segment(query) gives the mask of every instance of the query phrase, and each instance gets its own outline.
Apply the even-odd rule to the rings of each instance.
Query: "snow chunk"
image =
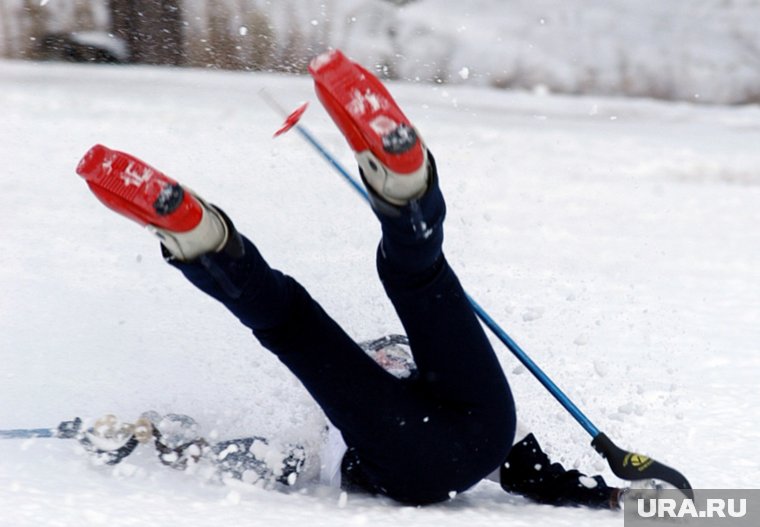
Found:
[[[579,334],[573,342],[575,345],[580,346],[584,346],[588,344],[590,339],[588,335],[586,334]]]
[[[608,369],[606,364],[599,360],[596,360],[593,362],[593,366],[596,373],[599,377],[606,377],[608,373]]]
[[[635,410],[635,406],[631,403],[630,402],[623,405],[619,406],[618,411],[619,413],[628,415],[633,414]]]
[[[313,59],[310,64],[311,68],[315,71],[318,71],[327,64],[332,61],[336,54],[336,50],[330,50],[319,55]]]
[[[545,309],[541,307],[529,307],[522,315],[523,321],[528,322],[537,320],[543,317]]]
[[[579,476],[579,482],[585,487],[591,489],[596,488],[598,484],[596,480],[590,477],[586,476]]]
[[[229,455],[233,453],[237,453],[239,449],[237,445],[232,444],[222,451],[216,456],[219,461],[223,461]],[[253,448],[253,444],[252,447],[250,448]]]

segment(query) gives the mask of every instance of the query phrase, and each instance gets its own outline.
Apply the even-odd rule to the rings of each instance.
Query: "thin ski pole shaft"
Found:
[[[15,439],[38,438],[50,438],[56,436],[54,429],[44,428],[40,428],[36,429],[22,429],[0,430],[0,439]]]
[[[67,439],[76,437],[82,426],[82,420],[77,417],[70,421],[63,421],[54,427],[48,428],[13,429],[5,430],[0,430],[0,439],[18,439],[41,438],[54,438]]]
[[[296,130],[319,152],[352,187],[356,191],[369,203],[369,196],[365,188],[352,176],[347,171],[330,153],[326,151],[316,139],[301,125],[296,125]]]

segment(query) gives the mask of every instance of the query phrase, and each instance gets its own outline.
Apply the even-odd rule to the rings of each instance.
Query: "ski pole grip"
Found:
[[[692,486],[680,472],[645,455],[624,450],[615,445],[605,434],[601,432],[594,437],[591,444],[607,461],[614,474],[624,480],[633,481],[651,479],[663,481],[682,491],[688,498],[693,498]]]
[[[592,441],[591,444],[597,452],[601,454],[604,458],[609,459],[615,456],[616,450],[621,451],[604,433],[601,432],[595,436]]]

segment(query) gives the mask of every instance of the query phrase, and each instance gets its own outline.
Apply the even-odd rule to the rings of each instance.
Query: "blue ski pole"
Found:
[[[15,429],[0,430],[0,439],[20,439],[43,438],[56,438],[67,439],[74,438],[81,429],[82,421],[80,418],[75,418],[74,420],[61,422],[57,427],[45,428],[37,428]]]
[[[56,437],[56,433],[55,429],[39,428],[34,429],[20,429],[0,430],[0,439],[17,439],[40,438],[47,438]]]

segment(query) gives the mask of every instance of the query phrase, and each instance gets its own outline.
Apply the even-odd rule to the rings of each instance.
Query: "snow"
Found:
[[[682,470],[700,488],[756,488],[760,462],[752,453],[760,438],[758,421],[760,238],[760,109],[498,91],[471,86],[389,85],[436,155],[449,208],[446,251],[466,288],[598,426],[623,447],[647,453]],[[73,171],[79,159],[95,142],[136,154],[224,208],[274,265],[296,276],[357,341],[402,331],[374,275],[374,252],[379,230],[365,205],[295,133],[271,140],[280,118],[256,95],[265,86],[287,107],[314,97],[310,81],[299,77],[133,67],[96,67],[0,62],[0,224],[3,228],[0,261],[0,428],[46,427],[78,415],[91,421],[110,412],[129,422],[148,409],[193,415],[206,437],[223,439],[253,434],[317,449],[325,420],[296,380],[220,307],[196,291],[161,260],[155,241],[137,226],[103,208]],[[442,505],[417,509],[316,485],[286,491],[214,482],[163,467],[146,446],[115,467],[92,465],[71,440],[0,440],[0,523],[16,527],[70,525],[344,525],[620,525],[621,514],[535,506],[486,482]],[[589,438],[529,374],[509,374],[521,418],[555,460],[617,481],[589,446]],[[316,103],[302,121],[348,167],[353,158],[342,137]],[[518,363],[496,342],[506,372],[514,371]]]

